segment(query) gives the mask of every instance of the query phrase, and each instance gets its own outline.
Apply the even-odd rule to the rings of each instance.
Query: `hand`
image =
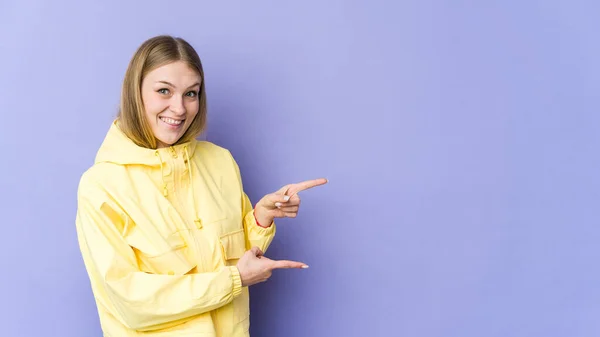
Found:
[[[265,281],[270,278],[274,269],[285,268],[309,268],[306,264],[294,261],[282,260],[275,261],[263,256],[263,252],[257,247],[253,247],[252,249],[245,252],[238,262],[237,265],[242,281],[242,287],[250,286]]]
[[[318,186],[326,184],[329,180],[321,178],[298,183],[285,185],[279,190],[263,197],[257,204],[255,208],[255,215],[259,223],[264,226],[268,226],[273,222],[274,218],[282,218],[286,217],[291,218],[296,218],[300,204],[300,198],[298,195],[299,192]]]

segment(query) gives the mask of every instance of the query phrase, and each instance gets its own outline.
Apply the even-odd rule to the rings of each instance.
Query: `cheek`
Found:
[[[188,118],[193,119],[197,113],[199,108],[199,102],[197,101],[193,102],[189,102],[186,106],[186,110],[188,114]]]
[[[150,96],[145,99],[144,100],[144,108],[146,112],[146,114],[150,116],[154,116],[163,111],[167,106],[164,99],[155,96],[149,95]]]

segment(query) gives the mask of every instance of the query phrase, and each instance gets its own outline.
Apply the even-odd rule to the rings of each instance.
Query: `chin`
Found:
[[[177,142],[181,137],[175,138],[168,137],[164,137],[158,138],[157,136],[157,141],[162,144],[163,144],[168,147],[169,146],[171,146]]]

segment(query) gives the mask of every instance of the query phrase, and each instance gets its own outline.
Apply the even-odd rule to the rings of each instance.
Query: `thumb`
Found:
[[[288,184],[282,187],[276,192],[274,193],[279,194],[286,194],[286,193],[292,185],[293,184]]]
[[[277,207],[279,203],[283,203],[289,201],[290,197],[290,196],[285,195],[276,193],[273,193],[266,196],[265,198],[266,204],[265,206],[270,207]]]
[[[252,252],[254,256],[259,257],[257,256],[262,256],[263,254],[262,250],[259,250],[261,249],[255,246],[253,247],[252,247],[250,251]]]

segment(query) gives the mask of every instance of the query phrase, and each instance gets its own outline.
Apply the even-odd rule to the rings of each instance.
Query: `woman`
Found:
[[[194,139],[204,130],[206,118],[206,101],[204,75],[200,59],[192,47],[183,39],[159,35],[143,43],[132,58],[124,78],[119,115],[109,130],[92,167],[83,174],[78,191],[77,232],[81,250],[96,302],[104,335],[115,337],[148,335],[157,336],[249,336],[249,295],[247,287],[268,279],[275,268],[308,268],[305,264],[293,261],[274,261],[263,256],[275,234],[274,218],[296,216],[300,202],[297,192],[328,182],[323,179],[288,185],[262,198],[253,208],[243,189],[239,169],[229,151],[211,143]]]

